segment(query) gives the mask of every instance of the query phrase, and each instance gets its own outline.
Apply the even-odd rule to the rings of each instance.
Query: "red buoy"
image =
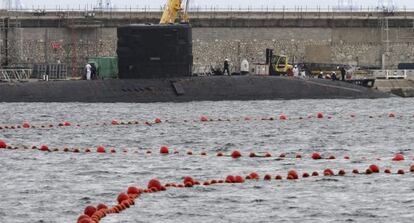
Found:
[[[405,171],[401,169],[399,170],[398,170],[397,174],[404,175],[405,173]]]
[[[204,116],[201,116],[200,119],[201,122],[208,122],[209,121],[208,117]]]
[[[264,180],[267,181],[271,181],[272,178],[271,175],[267,174],[264,176]]]
[[[279,116],[279,119],[282,120],[287,120],[288,119],[286,115],[283,114]]]
[[[286,156],[286,154],[285,153],[281,153],[279,156],[279,158],[285,158]]]
[[[119,122],[116,120],[112,120],[111,124],[114,125],[119,125]]]
[[[278,175],[275,177],[275,180],[282,180],[282,176]]]
[[[295,179],[299,179],[298,174],[295,170],[290,170],[288,173],[288,180],[290,175],[290,179],[297,180]]]
[[[23,128],[27,129],[31,127],[31,126],[28,122],[24,122],[22,125]]]
[[[229,175],[228,177],[227,175],[225,182],[228,183],[234,183],[235,181],[235,180],[234,176]]]
[[[345,160],[349,160],[351,158],[349,156],[345,156],[344,158]]]
[[[338,173],[339,176],[345,176],[346,174],[345,170],[340,170]]]
[[[71,126],[71,123],[69,122],[65,122],[62,124],[66,127]]]
[[[395,113],[389,113],[388,117],[391,118],[395,118],[396,117]]]
[[[310,177],[309,173],[305,173],[307,172],[303,173],[303,176],[301,177],[306,178]]]
[[[378,166],[376,165],[370,165],[369,168],[373,173],[379,173],[380,171]]]
[[[157,124],[160,124],[162,122],[160,118],[156,118],[154,122]]]
[[[410,171],[413,172],[414,172],[414,166],[413,164],[410,168]]]
[[[160,149],[160,154],[167,155],[165,154],[169,154],[169,150],[168,147],[164,146],[163,145]]]
[[[103,146],[99,146],[97,149],[97,153],[105,153],[106,151],[104,147]]]
[[[241,157],[242,156],[240,152],[241,151],[236,150],[231,153],[231,157],[234,159],[237,159]]]
[[[155,188],[158,190],[161,190],[162,185],[161,184],[159,180],[157,179],[153,179],[149,181],[148,185],[148,189]]]
[[[324,176],[333,176],[334,174],[334,172],[330,169],[325,169],[324,172]]]
[[[243,183],[246,181],[242,178],[244,177],[239,176],[235,176],[234,178],[234,182],[237,183]]]
[[[41,151],[49,151],[49,149],[47,145],[42,145],[40,148]]]
[[[389,174],[391,174],[391,170],[390,169],[386,169],[385,168],[384,173]]]
[[[129,196],[127,194],[123,193],[122,193],[118,195],[117,200],[120,205],[123,201],[130,199],[129,198]]]
[[[319,176],[319,173],[315,171],[315,172],[312,173],[312,176],[315,177]]]
[[[6,141],[0,140],[0,149],[3,149],[7,148],[7,144],[4,142]]]
[[[319,112],[318,114],[317,112],[317,118],[320,119],[324,118],[324,117],[323,113]]]
[[[400,154],[398,154],[391,160],[394,161],[404,161],[405,159],[404,155]]]
[[[116,151],[113,147],[110,151],[112,153],[116,153]]]
[[[107,205],[100,203],[102,204],[98,204],[97,209],[98,210],[103,210],[108,209]]]
[[[84,214],[90,217],[98,210],[94,207],[92,206],[87,206],[84,211]]]
[[[320,154],[315,152],[315,153],[312,154],[312,159],[317,160],[321,159],[322,158]]]
[[[296,159],[301,159],[302,157],[302,155],[301,154],[297,154],[296,157]]]
[[[328,158],[331,160],[333,160],[337,158],[333,155],[332,155]]]
[[[77,220],[77,223],[79,223],[83,221],[81,220],[87,219],[91,219],[90,216],[83,214],[84,215],[80,215]]]
[[[255,172],[251,172],[253,173],[249,173],[251,174],[249,175],[252,180],[259,180],[260,179],[259,175]]]
[[[128,188],[127,193],[128,194],[130,195],[133,194],[131,195],[136,194],[140,194],[140,190],[136,187],[132,186]]]
[[[185,186],[187,183],[191,183],[193,186],[195,183],[195,182],[193,178],[188,176],[186,177],[184,177],[183,182]]]
[[[219,157],[220,157],[224,156],[222,152],[218,152],[217,155]]]
[[[353,172],[353,174],[359,174],[359,170],[355,169],[351,172]]]
[[[256,155],[254,152],[251,152],[249,155],[249,157],[253,158],[257,156]]]

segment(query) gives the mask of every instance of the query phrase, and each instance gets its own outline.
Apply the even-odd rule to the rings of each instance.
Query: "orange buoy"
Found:
[[[250,178],[253,180],[259,180],[260,179],[259,175],[255,172],[253,172],[249,174]]]
[[[265,157],[268,158],[272,157],[272,154],[268,152],[266,152]]]
[[[228,177],[227,175],[225,182],[228,183],[234,183],[235,181],[235,180],[234,176],[229,175]]]
[[[160,124],[162,122],[160,118],[156,118],[154,122],[157,124]]]
[[[359,170],[355,169],[351,172],[353,172],[353,174],[359,174]]]
[[[333,176],[334,174],[334,172],[330,169],[325,169],[324,172],[324,176]]]
[[[312,176],[315,177],[319,176],[319,173],[315,171],[315,172],[312,173]]]
[[[287,154],[283,153],[279,155],[279,158],[285,158],[287,156],[285,155]]]
[[[242,156],[240,152],[241,151],[236,150],[231,153],[231,157],[234,159],[237,159],[241,157]]]
[[[159,180],[157,179],[153,179],[149,181],[148,185],[148,189],[155,188],[158,190],[161,190],[162,185],[161,184]]]
[[[244,177],[239,176],[235,176],[234,179],[234,183],[243,183],[246,181],[242,178]]]
[[[249,155],[250,158],[252,158],[256,157],[256,154],[253,152],[252,151]]]
[[[220,157],[224,156],[222,152],[218,152],[217,155],[219,157]]]
[[[217,180],[213,180],[209,183],[213,184],[217,184],[219,182]]]
[[[349,160],[351,158],[348,156],[344,156],[345,161],[346,160]]]
[[[90,216],[83,214],[84,215],[80,215],[77,220],[78,223],[79,223],[84,219],[90,219]]]
[[[187,150],[187,155],[191,156],[192,154],[193,156],[193,153],[190,149],[188,152]]]
[[[389,174],[391,174],[391,170],[390,169],[386,169],[385,168],[384,173]]]
[[[319,112],[318,114],[317,112],[317,118],[320,119],[324,118],[324,117],[323,113]]]
[[[312,159],[317,160],[321,159],[322,158],[320,154],[315,152],[315,153],[312,154]]]
[[[376,165],[370,165],[369,168],[373,173],[379,173],[380,171],[379,167]]]
[[[365,173],[368,175],[372,174],[374,172],[369,168],[365,170],[367,171]]]
[[[305,173],[307,172],[303,173],[302,177],[305,178],[306,178],[310,177],[309,173]]]
[[[391,160],[394,161],[404,161],[405,159],[404,155],[400,154],[398,154]]]
[[[6,149],[7,148],[7,144],[4,142],[6,141],[0,140],[0,149]]]
[[[209,186],[211,183],[208,181],[207,181],[202,184],[205,186]]]
[[[140,190],[136,187],[132,186],[128,188],[127,193],[129,195],[131,195],[140,194]]]
[[[331,160],[337,159],[336,158],[336,157],[332,155],[328,158]]]
[[[85,148],[85,153],[90,153],[91,151],[88,147],[86,150]]]
[[[288,179],[294,180],[299,179],[298,174],[295,170],[290,170],[288,173]]]
[[[116,120],[112,120],[111,124],[114,125],[119,125],[119,122]]]
[[[282,176],[278,175],[275,177],[275,180],[282,180],[283,179]]]
[[[267,181],[271,181],[272,178],[271,175],[267,174],[264,176],[264,180]]]
[[[209,121],[208,117],[204,116],[201,116],[200,119],[201,122],[208,122]]]
[[[160,149],[160,154],[167,155],[165,154],[169,154],[169,150],[168,147],[164,146],[163,145]]]
[[[207,156],[207,153],[203,151],[203,153],[202,151],[200,155],[203,156]]]
[[[90,217],[98,210],[93,206],[87,206],[84,211],[84,214]]]
[[[80,153],[80,150],[77,148],[76,148],[72,151],[75,153]]]
[[[410,172],[414,172],[414,166],[413,164],[410,168]]]
[[[106,153],[106,151],[104,147],[103,146],[99,146],[97,149],[97,153]]]
[[[346,174],[345,170],[340,170],[338,173],[339,176],[345,176]]]
[[[399,170],[398,170],[397,174],[404,175],[405,173],[405,171],[401,169]]]
[[[112,153],[116,153],[116,151],[113,147],[110,151]]]
[[[22,127],[26,129],[31,127],[31,126],[28,122],[24,122],[22,125]]]
[[[302,157],[302,155],[301,154],[297,154],[296,157],[296,159],[301,159]]]

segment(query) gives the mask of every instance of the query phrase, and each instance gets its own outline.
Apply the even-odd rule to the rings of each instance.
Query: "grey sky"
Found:
[[[323,7],[334,6],[338,5],[338,0],[290,0],[286,1],[278,0],[191,0],[191,5],[203,7],[208,6],[214,6],[226,8],[232,7],[233,8],[253,6],[254,7],[259,7],[266,6],[283,8],[283,6],[290,7],[299,6],[315,7],[319,6]],[[72,7],[79,7],[83,8],[87,5],[96,5],[98,0],[20,0],[26,8],[39,7],[54,8],[59,4],[61,8]],[[164,4],[168,0],[111,0],[114,5],[119,8],[132,6],[133,7],[138,6],[142,7],[147,6],[154,7],[158,7]],[[360,6],[376,6],[379,0],[353,0],[353,4]],[[414,9],[414,0],[394,0],[397,6],[401,8],[405,6],[410,9]],[[344,1],[348,3],[348,0]]]

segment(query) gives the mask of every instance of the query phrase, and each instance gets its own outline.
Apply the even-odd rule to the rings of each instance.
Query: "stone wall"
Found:
[[[382,62],[382,55],[386,47],[382,39],[382,31],[378,28],[269,28],[260,27],[254,28],[199,28],[193,28],[193,50],[195,67],[204,68],[223,64],[224,59],[229,58],[234,69],[236,70],[241,59],[246,58],[251,62],[265,62],[265,48],[273,48],[276,54],[285,54],[299,62],[350,64],[362,66],[380,67]],[[9,31],[9,64],[55,63],[59,60],[63,63],[70,65],[76,62],[76,66],[80,71],[90,56],[115,56],[117,43],[116,28],[14,28]],[[390,53],[387,59],[387,66],[394,67],[401,63],[414,63],[414,30],[410,28],[391,28],[390,33]],[[4,48],[4,30],[1,34],[1,44]],[[4,63],[4,54],[1,59]]]

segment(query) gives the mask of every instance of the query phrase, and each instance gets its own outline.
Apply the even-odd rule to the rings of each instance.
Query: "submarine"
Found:
[[[0,102],[72,102],[95,103],[114,103],[118,102],[135,103],[169,102],[212,101],[243,100],[283,100],[306,99],[360,99],[367,98],[371,99],[392,97],[391,95],[369,88],[345,82],[320,79],[296,78],[277,75],[261,76],[204,76],[200,77],[192,75],[193,58],[192,53],[192,39],[191,26],[187,24],[135,24],[118,27],[118,46],[117,50],[118,58],[119,75],[118,79],[106,80],[89,80],[40,81],[21,83],[0,83]]]

